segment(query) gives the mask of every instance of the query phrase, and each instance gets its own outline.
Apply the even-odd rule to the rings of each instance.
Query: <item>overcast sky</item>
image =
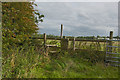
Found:
[[[43,23],[38,23],[39,29],[40,27],[39,33],[43,34],[44,33],[49,34],[60,35],[60,25],[63,24],[64,26],[64,28],[63,35],[68,36],[98,36],[96,35],[104,36],[108,36],[110,30],[114,31],[114,35],[117,35],[118,31],[118,3],[112,2],[70,2],[72,3],[68,2],[37,2],[35,3],[39,6],[35,7],[39,12],[45,16],[43,20],[45,21]]]

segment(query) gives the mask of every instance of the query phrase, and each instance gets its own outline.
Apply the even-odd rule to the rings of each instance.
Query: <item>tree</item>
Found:
[[[33,33],[37,33],[38,28],[37,23],[39,22],[43,22],[42,17],[43,19],[44,15],[41,15],[38,11],[34,9],[33,5],[38,6],[32,2],[5,2],[3,3],[2,4],[2,33],[3,45],[13,45],[15,42],[15,44],[18,43],[23,43],[27,41],[29,41],[29,37],[31,37]]]

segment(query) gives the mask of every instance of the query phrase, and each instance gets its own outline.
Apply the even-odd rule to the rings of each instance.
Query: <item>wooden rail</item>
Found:
[[[80,41],[93,42],[105,42],[109,40],[98,40],[100,39],[96,40],[87,40],[79,39],[75,38],[75,42],[76,41]],[[48,40],[61,40],[61,38],[46,38]],[[45,38],[38,37],[30,37],[33,39],[43,39]],[[74,39],[73,37],[73,39],[69,39],[69,41],[73,41]]]
[[[43,39],[44,41],[44,47],[46,52],[46,47],[48,47],[47,43],[46,45],[46,40],[60,40],[61,42],[61,50],[68,50],[69,41],[73,41],[73,48],[72,46],[73,49],[71,50],[75,51],[75,41],[79,41],[88,42],[99,42],[97,43],[101,42],[105,42],[103,43],[107,42],[105,41],[109,42],[109,43],[112,47],[112,41],[109,41],[113,39],[113,33],[114,32],[110,31],[110,40],[98,40],[100,39],[91,40],[87,39],[89,40],[85,40],[77,38],[73,38],[69,39],[71,38],[65,38],[67,37],[63,36],[62,35],[63,30],[62,32],[63,29],[63,25],[61,25],[61,34],[60,38],[50,38],[46,37],[46,36],[45,32],[43,38],[39,37],[30,37],[33,39]],[[50,45],[49,47],[56,47],[54,45]],[[108,49],[111,51],[112,49],[113,48]]]
[[[65,36],[63,36],[63,26],[61,23],[61,28],[60,37],[58,38],[50,38],[46,36],[46,33],[44,33],[43,37],[30,37],[33,39],[43,39],[44,43],[44,49],[46,54],[51,53],[58,53],[56,52],[60,50],[59,49],[67,51],[71,53],[71,52],[74,53],[74,51],[83,51],[92,52],[90,51],[97,53],[101,53],[105,54],[105,52],[106,52],[106,61],[108,61],[107,57],[108,58],[109,56],[110,60],[110,61],[113,59],[111,58],[120,59],[119,57],[114,57],[111,55],[109,54],[117,54],[112,52],[114,51],[112,51],[114,46],[113,45],[113,38],[119,39],[120,37],[113,37],[113,31],[110,31],[110,32],[109,36],[105,37],[97,37],[97,39],[87,39],[83,40],[85,39],[76,38],[72,37],[74,38],[68,38]],[[99,49],[97,45],[97,50],[83,49],[77,49],[75,46],[75,41],[90,42],[96,42],[99,46],[101,41],[102,42],[107,45],[108,45],[110,46],[106,46],[106,48],[108,47],[110,48],[106,49],[106,51],[101,51]],[[60,40],[61,44],[61,47],[59,47],[56,45],[52,45],[46,44],[47,40]],[[69,41],[72,41],[73,45],[72,44],[72,48],[67,47],[69,46]],[[50,50],[50,49],[52,46],[52,49],[56,49],[51,51]],[[109,38],[109,40],[104,39],[106,38]],[[112,61],[113,62],[119,62],[117,61]],[[100,38],[105,38],[103,39],[98,39]],[[107,51],[108,49],[109,51],[108,53]],[[108,41],[108,44],[107,43]]]
[[[71,50],[75,51],[75,41],[79,41],[88,42],[99,42],[97,43],[101,42],[105,42],[103,43],[107,42],[105,41],[109,42],[109,45],[112,46],[112,41],[111,41],[113,38],[113,33],[114,32],[110,31],[110,40],[102,40],[96,39],[98,40],[94,39],[96,40],[88,40],[90,39],[86,40],[85,40],[77,38],[70,38],[72,39],[65,37],[67,36],[63,36],[62,38],[62,31],[61,29],[61,34],[60,38],[48,38],[46,35],[46,33],[44,33],[43,38],[39,37],[30,37],[33,39],[43,39],[44,41],[44,48],[46,52],[46,48],[49,47],[58,47],[55,45],[47,45],[46,42],[48,40],[60,40],[61,42],[61,50],[68,50],[69,41],[72,41],[73,43],[73,48],[72,46],[73,49]],[[109,51],[112,51],[112,48],[109,48]],[[63,29],[63,25],[61,25],[62,30]]]

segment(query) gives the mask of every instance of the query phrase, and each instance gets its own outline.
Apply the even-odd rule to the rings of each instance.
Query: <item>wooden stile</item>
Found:
[[[61,50],[68,50],[69,40],[70,39],[67,39],[64,35],[63,38],[61,40]]]

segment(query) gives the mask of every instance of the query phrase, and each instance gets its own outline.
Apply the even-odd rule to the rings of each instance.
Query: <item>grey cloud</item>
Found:
[[[63,24],[64,26],[64,35],[71,35],[75,36],[84,35],[88,36],[89,35],[108,35],[110,30],[112,30],[116,32],[115,35],[117,35],[117,26],[118,22],[117,18],[118,16],[117,7],[117,3],[101,3],[89,2],[85,3],[83,2],[75,3],[77,2],[72,3],[64,2],[55,3],[54,1],[53,3],[47,2],[49,3],[38,2],[38,7],[35,8],[39,10],[39,12],[45,15],[44,22],[39,24],[38,26],[40,27],[39,33],[47,32],[45,33],[50,34],[52,34],[59,35],[60,31],[60,24]]]

